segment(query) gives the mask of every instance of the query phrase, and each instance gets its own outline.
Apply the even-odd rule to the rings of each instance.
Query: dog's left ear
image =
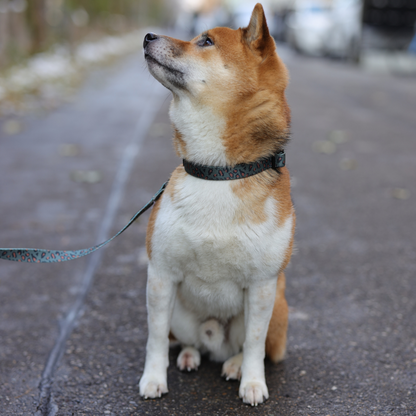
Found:
[[[248,26],[242,29],[243,33],[243,37],[249,45],[251,49],[259,51],[262,55],[269,47],[275,49],[275,44],[273,39],[270,35],[267,24],[263,8],[261,4],[257,3],[253,10],[251,18]]]

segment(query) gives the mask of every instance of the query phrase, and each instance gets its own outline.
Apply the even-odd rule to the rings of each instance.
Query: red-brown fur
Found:
[[[285,91],[288,81],[288,72],[276,52],[274,40],[270,36],[261,5],[257,4],[254,10],[252,20],[247,28],[235,30],[224,28],[217,28],[207,31],[208,36],[213,40],[216,47],[202,52],[195,46],[195,40],[187,42],[169,38],[172,45],[171,54],[175,57],[185,56],[202,60],[208,65],[222,65],[225,71],[233,71],[232,82],[224,82],[220,76],[214,80],[214,86],[199,99],[215,113],[226,119],[226,127],[222,139],[226,152],[227,163],[231,165],[239,163],[248,163],[270,155],[282,149],[288,140],[290,125],[290,110],[285,97]],[[266,353],[272,361],[277,362],[283,359],[286,348],[286,335],[288,323],[288,308],[285,296],[285,276],[283,272],[289,261],[292,253],[295,218],[290,192],[290,178],[287,168],[281,168],[277,171],[269,171],[232,183],[232,189],[236,196],[242,200],[241,209],[235,219],[238,223],[249,222],[256,224],[266,221],[264,206],[270,195],[275,199],[277,206],[275,221],[279,225],[284,224],[288,216],[293,216],[292,238],[279,274],[273,313],[269,326],[266,342]],[[179,157],[187,157],[186,143],[176,126],[173,141]],[[186,174],[181,165],[174,172],[166,190],[174,200],[175,192],[175,184]],[[149,259],[151,256],[151,240],[158,209],[158,202],[150,217],[146,242]]]
[[[288,76],[286,68],[276,53],[274,41],[270,36],[255,42],[256,46],[251,45],[246,38],[251,35],[248,29],[233,30],[226,28],[216,28],[206,32],[214,42],[217,48],[202,54],[196,49],[192,48],[192,42],[185,42],[171,39],[178,54],[205,60],[207,65],[227,62],[224,66],[226,70],[233,72],[233,82],[224,82],[220,77],[215,82],[215,88],[210,89],[201,99],[205,104],[210,106],[214,112],[227,120],[226,130],[222,138],[227,154],[227,162],[231,165],[238,163],[249,162],[274,153],[285,145],[289,135],[290,121],[290,110],[287,104],[284,92],[288,82]],[[176,148],[184,149],[184,143],[180,135],[175,132],[174,142]],[[259,18],[264,19],[262,9],[258,10],[257,5],[255,10],[260,14]]]

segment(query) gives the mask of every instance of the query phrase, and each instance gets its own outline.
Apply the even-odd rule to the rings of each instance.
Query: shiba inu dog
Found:
[[[200,364],[200,353],[207,353],[212,360],[223,362],[223,374],[227,379],[240,379],[239,395],[245,403],[256,405],[269,397],[264,374],[265,352],[274,363],[282,360],[285,354],[288,311],[285,295],[285,268],[291,258],[295,216],[290,194],[290,178],[286,167],[265,170],[255,175],[246,175],[235,167],[260,166],[259,162],[283,150],[289,136],[290,112],[284,93],[288,82],[287,70],[277,54],[274,41],[269,33],[262,5],[256,4],[248,26],[242,29],[214,28],[187,42],[151,33],[146,35],[144,42],[145,57],[150,73],[173,94],[170,115],[174,128],[174,146],[184,163],[173,172],[165,191],[154,207],[149,220],[146,245],[149,258],[147,296],[149,334],[144,372],[140,381],[140,394],[146,398],[159,397],[168,391],[167,376],[169,336],[176,338],[184,346],[176,361],[180,370],[196,370]],[[215,168],[218,176],[231,171],[228,181],[185,170],[185,162],[199,173],[198,167]]]

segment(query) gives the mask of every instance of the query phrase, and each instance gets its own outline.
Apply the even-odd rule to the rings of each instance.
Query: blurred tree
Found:
[[[172,1],[166,0],[28,0],[0,0],[0,68],[14,63],[25,56],[43,51],[58,43],[65,43],[72,47],[82,40],[88,38],[97,38],[107,34],[116,34],[123,33],[144,25],[166,24],[172,17]]]
[[[46,30],[47,28],[45,18],[45,0],[29,0],[26,14],[28,27],[30,32],[30,38],[31,42],[30,51],[31,53],[35,53],[42,50],[46,37]]]

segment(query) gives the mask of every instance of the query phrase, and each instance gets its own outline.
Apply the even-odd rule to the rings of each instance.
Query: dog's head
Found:
[[[207,31],[188,42],[150,33],[144,38],[144,54],[150,72],[156,79],[173,93],[174,98],[171,110],[171,116],[178,136],[181,142],[178,151],[182,157],[192,158],[201,163],[237,163],[255,160],[259,157],[266,156],[282,147],[287,136],[290,120],[290,113],[284,95],[288,80],[286,68],[277,55],[275,43],[269,32],[262,6],[258,3],[254,8],[248,27],[235,30],[227,28],[215,28]],[[196,136],[210,137],[208,149]],[[216,135],[221,143],[213,143],[212,135]],[[206,159],[197,156],[195,153],[205,153]]]

